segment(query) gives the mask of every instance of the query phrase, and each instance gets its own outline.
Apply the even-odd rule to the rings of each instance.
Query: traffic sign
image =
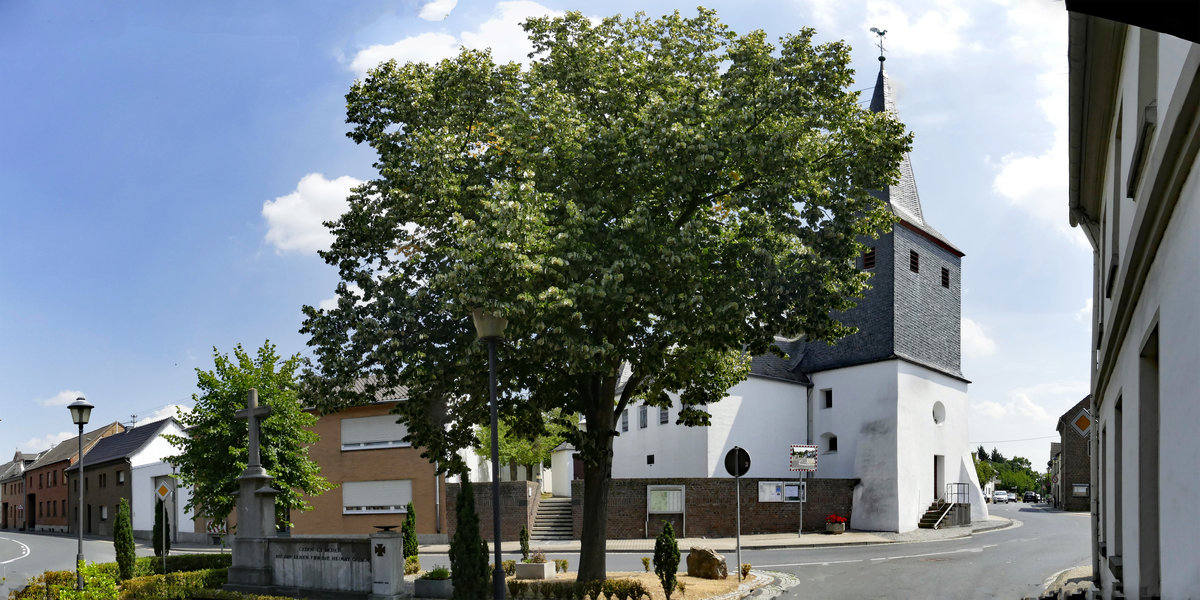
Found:
[[[818,459],[818,446],[814,445],[791,445],[790,450],[790,463],[789,470],[794,471],[816,471]]]
[[[159,485],[156,489],[156,493],[160,499],[165,500],[171,492],[170,488],[164,483]]]
[[[751,462],[749,454],[745,449],[738,447],[734,447],[726,454],[724,463],[727,471],[731,476],[738,477],[744,476],[748,472]]]

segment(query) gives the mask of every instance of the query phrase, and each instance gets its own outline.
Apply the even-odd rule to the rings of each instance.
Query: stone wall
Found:
[[[523,525],[532,530],[541,494],[540,486],[537,482],[517,481],[500,482],[501,528],[502,541],[517,541]],[[490,482],[472,482],[472,487],[475,497],[475,508],[480,520],[480,532],[483,539],[489,541],[493,540],[492,507],[492,486]],[[456,505],[461,486],[457,483],[448,483],[446,487],[447,503],[447,534],[452,537],[457,527]]]
[[[610,484],[606,536],[609,540],[654,537],[661,529],[663,521],[670,521],[678,537],[732,537],[736,535],[735,482],[734,478],[666,478],[662,479],[613,479]],[[741,483],[741,532],[747,534],[795,532],[800,518],[800,503],[758,502],[758,483],[764,481],[781,481],[777,478],[742,478]],[[850,519],[854,488],[858,479],[809,479],[807,501],[803,505],[804,530],[824,530],[826,515],[833,513]],[[685,515],[652,515],[647,531],[647,485],[685,485]],[[583,521],[583,480],[574,480],[572,484],[572,502],[575,539],[581,537]]]

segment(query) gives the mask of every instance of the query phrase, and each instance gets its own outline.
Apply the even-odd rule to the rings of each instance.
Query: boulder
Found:
[[[687,572],[688,576],[710,579],[725,579],[728,575],[726,563],[726,559],[711,548],[693,547],[687,557]]]

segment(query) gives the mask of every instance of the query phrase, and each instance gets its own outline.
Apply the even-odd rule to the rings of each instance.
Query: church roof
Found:
[[[905,152],[900,165],[900,179],[894,184],[874,193],[877,197],[886,202],[890,210],[906,225],[960,256],[965,255],[938,231],[925,221],[909,155]],[[871,101],[870,110],[877,113],[887,111],[897,115],[894,95],[891,84],[884,66],[884,59],[880,57],[880,68]]]

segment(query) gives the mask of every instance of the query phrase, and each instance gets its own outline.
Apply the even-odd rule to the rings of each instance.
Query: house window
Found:
[[[61,514],[65,515],[67,514],[66,507],[66,500],[62,500],[61,503]]]
[[[396,422],[395,415],[382,415],[373,417],[349,418],[341,420],[341,447],[342,451],[403,447],[409,447],[411,444],[402,440],[407,434],[406,426]]]
[[[117,485],[123,485],[125,482],[125,471],[116,471],[117,479]]]
[[[108,514],[107,505],[100,505],[100,520],[103,521],[107,520]]]
[[[380,481],[346,482],[342,483],[343,508],[343,514],[364,514],[405,513],[407,503],[412,502],[412,482],[408,480],[386,480]]]
[[[98,474],[98,487],[102,488],[106,487],[106,474]]]
[[[50,513],[52,514],[49,516],[57,516],[57,503],[56,503],[52,501],[48,503],[51,508]]]
[[[50,473],[51,477],[50,486],[48,487],[56,487],[57,485],[57,471],[53,471]]]
[[[863,255],[863,258],[862,262],[864,271],[875,268],[876,264],[876,251],[874,247],[870,247]]]
[[[665,424],[669,423],[669,409],[665,407],[660,407],[659,412],[659,424]]]
[[[639,407],[639,428],[645,429],[648,425],[648,407],[644,404]]]
[[[627,409],[622,412],[620,424],[620,428],[621,432],[628,432],[628,411]]]
[[[832,408],[833,404],[833,393],[832,389],[826,389],[822,391],[824,402],[824,408]]]
[[[941,270],[941,283],[943,287],[948,289],[950,286],[950,272],[948,268],[944,267]]]
[[[915,251],[910,250],[910,270],[915,273],[919,272],[919,254]]]
[[[44,488],[45,480],[45,474],[43,474],[45,473],[39,474],[39,489],[40,489]]]

